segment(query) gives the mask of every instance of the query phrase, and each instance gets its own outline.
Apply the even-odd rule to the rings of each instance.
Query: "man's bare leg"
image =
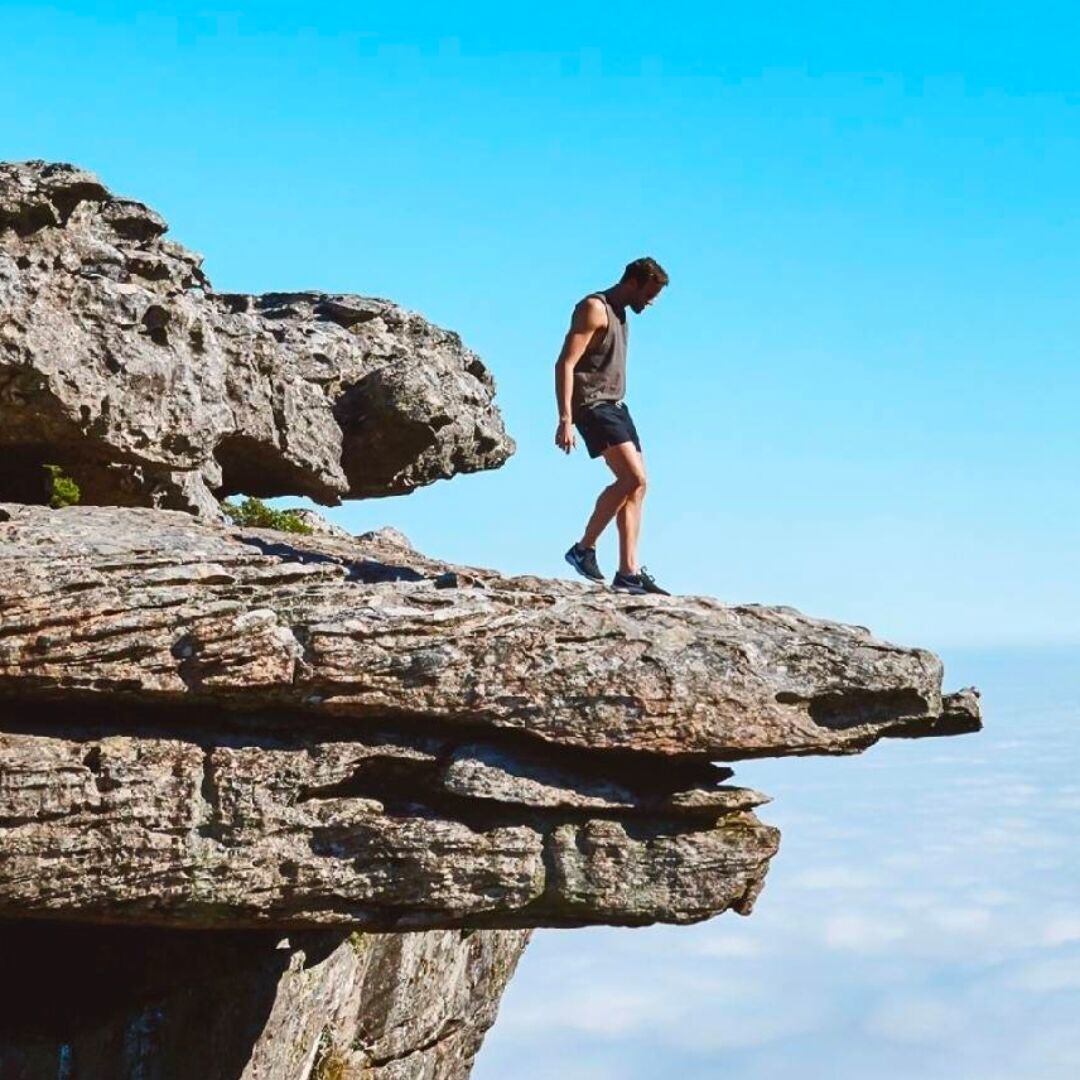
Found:
[[[627,498],[616,514],[616,525],[618,530],[620,559],[619,573],[636,575],[639,571],[639,564],[637,558],[637,547],[643,512],[643,503],[646,487],[643,472],[642,482],[633,495]]]
[[[635,486],[616,514],[616,522],[619,538],[619,573],[636,575],[639,571],[639,565],[637,557],[637,547],[643,512],[643,504],[647,486],[644,462],[641,454],[632,443],[624,444],[629,454],[636,458],[636,468],[634,474],[637,478]]]
[[[601,492],[580,543],[581,547],[592,548],[613,518],[618,517],[620,551],[620,573],[637,573],[636,547],[640,526],[642,505],[646,486],[646,479],[643,459],[633,442],[629,441],[603,450],[603,458],[615,475],[615,480]]]

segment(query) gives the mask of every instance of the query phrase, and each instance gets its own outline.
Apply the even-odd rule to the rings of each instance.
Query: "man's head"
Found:
[[[660,265],[651,257],[642,257],[627,264],[620,282],[620,288],[628,306],[637,313],[641,313],[659,294],[663,287],[669,283],[669,277]]]

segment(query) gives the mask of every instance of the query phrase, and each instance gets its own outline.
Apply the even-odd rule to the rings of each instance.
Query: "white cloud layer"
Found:
[[[1080,868],[1074,854],[1080,841],[1080,815],[1062,812],[1061,799],[1080,798],[1072,771],[1080,741],[1080,706],[1034,711],[1028,702],[1041,683],[1012,660],[1013,685],[995,679],[996,658],[982,669],[950,680],[983,684],[987,730],[978,736],[928,742],[898,742],[876,748],[860,759],[742,762],[737,780],[775,796],[760,816],[783,830],[783,842],[753,916],[745,920],[729,915],[695,927],[539,932],[525,955],[477,1063],[473,1080],[552,1080],[556,1077],[631,1080],[791,1080],[1078,1080],[1080,1066]],[[995,702],[1010,694],[1014,707],[999,714]],[[1074,685],[1071,673],[1047,685]]]

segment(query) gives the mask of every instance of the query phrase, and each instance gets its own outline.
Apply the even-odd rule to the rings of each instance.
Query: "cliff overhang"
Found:
[[[359,925],[374,930],[691,922],[728,909],[749,912],[779,837],[753,813],[766,797],[730,783],[732,760],[767,755],[856,753],[883,737],[952,734],[979,727],[974,694],[941,695],[941,664],[931,653],[881,642],[864,629],[806,617],[789,608],[731,606],[703,597],[625,597],[570,583],[445,564],[418,554],[394,535],[347,539],[222,528],[177,512],[101,507],[50,509],[9,504],[0,508],[0,735],[7,769],[0,790],[0,915],[200,927]],[[33,873],[42,864],[63,867],[54,876]]]
[[[515,450],[494,403],[495,381],[483,361],[458,336],[385,299],[303,290],[254,295],[216,292],[202,269],[201,256],[166,238],[166,220],[142,202],[113,194],[94,174],[67,163],[28,162],[0,164],[0,500],[46,502],[44,464],[60,465],[79,484],[84,504],[164,507],[221,520],[218,499],[238,492],[253,496],[302,495],[331,506],[347,499],[405,494],[436,480],[500,466]]]

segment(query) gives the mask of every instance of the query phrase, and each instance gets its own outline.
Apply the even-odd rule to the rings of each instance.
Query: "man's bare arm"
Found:
[[[573,369],[584,354],[597,331],[605,329],[607,316],[603,303],[594,296],[581,301],[576,307],[555,367],[556,396],[559,414],[559,423],[556,435],[556,445],[568,454],[576,442],[572,424]]]

